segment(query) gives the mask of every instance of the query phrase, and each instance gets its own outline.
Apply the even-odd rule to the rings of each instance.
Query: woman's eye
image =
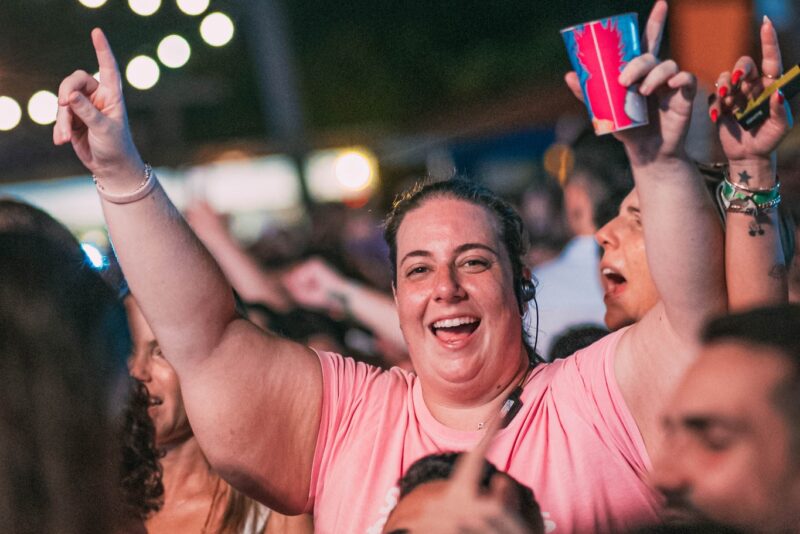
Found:
[[[413,276],[417,276],[426,273],[429,269],[425,266],[417,266],[413,267],[407,271],[406,276],[410,277]]]
[[[473,259],[468,259],[462,262],[462,266],[469,272],[478,272],[487,269],[491,263],[489,261],[482,259],[471,258]]]
[[[162,357],[163,359],[163,354],[161,349],[159,348],[161,347],[155,347],[152,352],[153,355],[158,357]]]

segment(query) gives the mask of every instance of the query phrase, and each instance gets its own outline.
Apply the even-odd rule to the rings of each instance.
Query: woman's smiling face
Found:
[[[507,383],[519,369],[522,347],[522,324],[514,289],[514,282],[508,253],[500,235],[499,223],[491,212],[477,204],[447,196],[429,198],[405,215],[397,234],[397,273],[396,298],[401,325],[415,369],[426,387],[438,387],[450,392],[459,391],[464,400],[478,399]]]
[[[154,334],[142,314],[134,298],[129,296],[124,301],[134,346],[128,361],[129,373],[146,385],[150,399],[148,413],[153,421],[156,432],[156,446],[162,447],[188,439],[192,432],[184,406],[177,374],[162,353]]]

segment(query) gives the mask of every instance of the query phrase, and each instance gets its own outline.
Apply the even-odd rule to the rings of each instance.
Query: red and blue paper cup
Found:
[[[561,31],[572,65],[579,78],[586,106],[597,135],[628,129],[648,124],[646,98],[637,92],[637,86],[625,87],[618,82],[619,75],[629,61],[641,54],[637,13],[626,13],[568,27]]]

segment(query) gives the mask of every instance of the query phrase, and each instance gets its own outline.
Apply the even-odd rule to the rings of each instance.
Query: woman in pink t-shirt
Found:
[[[654,516],[655,500],[642,480],[648,453],[660,440],[657,418],[663,399],[689,361],[695,331],[707,315],[723,309],[721,230],[702,182],[683,149],[696,81],[670,61],[659,63],[654,56],[666,15],[666,2],[657,1],[647,25],[645,54],[631,62],[619,77],[624,85],[638,84],[652,102],[650,125],[616,134],[627,149],[641,201],[641,217],[653,276],[663,298],[638,324],[604,340],[570,362],[535,366],[522,334],[525,302],[534,292],[521,259],[523,244],[520,219],[505,203],[473,183],[453,181],[417,189],[397,204],[386,228],[395,272],[395,295],[401,326],[416,373],[383,372],[335,355],[323,354],[260,330],[236,314],[230,287],[216,264],[183,221],[132,143],[122,96],[119,68],[102,31],[92,33],[100,67],[100,81],[79,70],[61,84],[54,139],[57,144],[70,143],[96,180],[108,226],[125,274],[168,359],[177,371],[192,428],[211,465],[233,485],[283,514],[313,510],[319,532],[378,532],[396,497],[391,484],[409,464],[429,451],[470,448],[510,396],[519,410],[488,452],[491,461],[534,489],[551,531],[614,530]]]

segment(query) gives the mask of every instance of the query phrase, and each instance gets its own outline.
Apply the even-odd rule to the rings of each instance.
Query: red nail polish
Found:
[[[781,105],[784,104],[785,100],[785,98],[782,92],[780,91],[778,91],[778,100]]]
[[[710,113],[710,116],[713,123],[716,123],[718,119],[719,113],[720,112],[716,109],[712,109]]]
[[[744,73],[741,69],[739,69],[733,72],[731,80],[733,84],[734,85],[738,85],[741,77],[742,77]]]
[[[728,93],[728,89],[727,86],[721,86],[719,89],[719,94],[720,98],[724,98],[727,94]]]

